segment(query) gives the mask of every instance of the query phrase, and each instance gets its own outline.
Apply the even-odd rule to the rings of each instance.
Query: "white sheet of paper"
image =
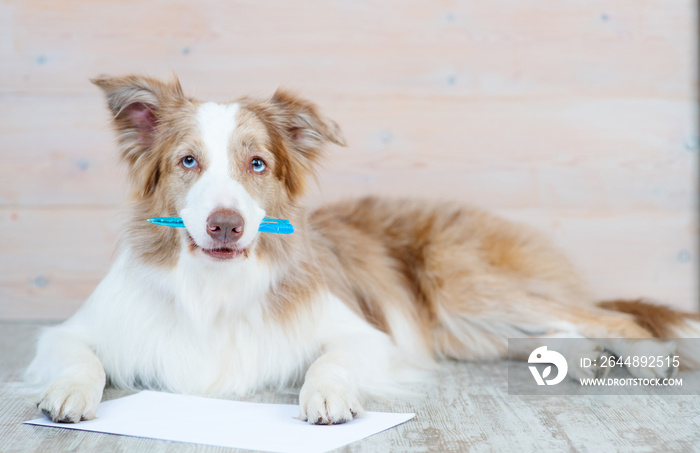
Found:
[[[298,414],[298,406],[292,405],[251,403],[172,394],[152,391],[144,391],[133,395],[101,403],[98,409],[96,419],[75,424],[55,423],[45,418],[24,422],[29,424],[183,442],[275,452],[325,452],[348,444],[401,424],[415,416],[409,413],[390,413],[368,412],[365,416],[340,425],[326,426],[314,426],[295,418]]]

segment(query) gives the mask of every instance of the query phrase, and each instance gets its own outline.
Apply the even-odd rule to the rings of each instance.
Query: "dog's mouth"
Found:
[[[201,249],[205,254],[213,258],[220,260],[228,260],[233,259],[240,256],[247,257],[247,249],[242,250],[230,248],[219,248],[215,249]]]
[[[196,243],[192,237],[188,235],[188,238],[190,249],[193,252],[199,249],[208,256],[221,261],[231,260],[239,257],[248,258],[248,248],[222,247],[209,249],[201,247]]]

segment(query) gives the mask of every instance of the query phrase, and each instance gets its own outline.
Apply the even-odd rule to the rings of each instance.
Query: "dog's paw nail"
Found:
[[[362,414],[364,411],[357,398],[354,394],[355,393],[332,387],[315,389],[303,388],[300,397],[301,413],[307,415],[307,421],[313,424],[328,425],[345,423]]]
[[[63,380],[55,383],[46,391],[38,405],[38,409],[48,418],[57,423],[77,423],[83,420],[90,420],[95,418],[95,414],[101,398],[102,391],[101,387],[94,387],[88,384],[79,383]]]

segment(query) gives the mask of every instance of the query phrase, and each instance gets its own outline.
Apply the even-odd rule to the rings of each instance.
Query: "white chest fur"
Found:
[[[318,352],[319,344],[313,337],[297,333],[313,331],[313,314],[298,321],[309,326],[285,327],[265,314],[265,296],[276,279],[272,268],[252,257],[244,261],[231,263],[202,263],[201,258],[184,256],[173,270],[163,271],[135,264],[127,252],[121,255],[109,273],[82,309],[69,323],[75,326],[81,325],[100,359],[110,380],[121,388],[139,385],[182,393],[211,395],[244,394],[265,387],[277,387],[299,378]]]

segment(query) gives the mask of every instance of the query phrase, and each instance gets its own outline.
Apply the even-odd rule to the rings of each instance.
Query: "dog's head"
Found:
[[[264,216],[285,218],[292,212],[327,141],[344,146],[342,134],[335,123],[321,116],[313,104],[280,89],[268,100],[243,99],[226,104],[198,101],[185,96],[177,80],[165,83],[148,77],[129,76],[125,77],[100,77],[93,80],[105,93],[117,133],[122,157],[128,163],[137,209],[132,230],[147,257],[166,264],[173,259],[185,243],[191,252],[214,260],[225,261],[246,257],[258,240],[258,228]],[[147,217],[181,216],[187,230],[177,232],[166,227],[146,225]]]

